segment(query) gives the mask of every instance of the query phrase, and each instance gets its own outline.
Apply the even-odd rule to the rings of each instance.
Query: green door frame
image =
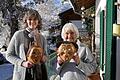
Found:
[[[105,67],[104,62],[104,11],[103,9],[100,13],[100,67],[102,70],[103,72],[104,69],[104,65]]]

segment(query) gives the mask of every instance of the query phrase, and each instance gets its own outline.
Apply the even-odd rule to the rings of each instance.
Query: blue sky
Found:
[[[35,2],[32,0],[23,0],[25,1],[21,1],[21,3],[23,6],[28,3],[31,2]]]
[[[63,6],[62,1],[63,0],[53,0],[54,3],[56,7],[60,8],[62,11],[65,11],[71,8],[73,7],[68,3],[64,4]],[[22,3],[23,6],[28,3],[31,2],[35,3],[34,2],[34,0],[24,0]],[[48,0],[43,0],[46,1]]]
[[[58,7],[62,5],[61,1],[63,0],[53,0],[56,7],[57,6]],[[24,5],[30,2],[35,2],[32,0],[24,0],[23,2],[22,0],[22,5]],[[46,1],[48,0],[43,0]]]
[[[54,0],[55,7],[56,6],[58,7],[62,5],[61,0]]]

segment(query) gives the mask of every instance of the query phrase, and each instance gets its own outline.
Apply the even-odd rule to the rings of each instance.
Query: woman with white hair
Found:
[[[57,59],[57,68],[59,75],[61,79],[62,80],[88,80],[88,77],[86,76],[89,76],[96,71],[97,65],[96,61],[93,55],[90,50],[87,46],[88,45],[86,45],[82,43],[78,40],[79,36],[79,32],[77,27],[72,23],[66,23],[63,27],[62,29],[61,36],[64,41],[68,41],[76,43],[78,45],[78,49],[77,54],[76,52],[74,57],[72,57],[74,58],[69,61],[72,62],[76,63],[76,67],[79,71],[79,73],[76,73],[78,72],[72,69],[75,69],[71,67],[73,65],[69,64],[66,64],[66,66],[63,66],[60,64],[64,63],[62,59],[59,56]],[[72,70],[70,71],[69,71],[70,69],[68,69],[70,67],[67,66],[70,66],[71,69]]]

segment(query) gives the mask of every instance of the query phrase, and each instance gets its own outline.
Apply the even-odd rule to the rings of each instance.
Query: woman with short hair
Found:
[[[97,67],[96,59],[95,58],[88,47],[86,47],[88,46],[80,42],[78,38],[79,38],[79,32],[77,27],[72,23],[66,23],[63,27],[62,29],[61,36],[64,41],[67,41],[76,43],[78,46],[78,50],[75,55],[70,61],[71,62],[77,63],[75,64],[76,68],[73,67],[73,63],[72,65],[70,64],[69,63],[63,66],[61,64],[65,62],[61,59],[62,58],[58,56],[57,61],[57,69],[59,73],[61,80],[88,80],[88,79],[87,75],[88,76],[95,72]],[[79,69],[79,74],[78,72]],[[73,70],[74,69],[76,70]]]
[[[47,76],[46,68],[45,63],[47,59],[46,50],[47,46],[47,42],[44,37],[40,32],[39,30],[41,29],[42,25],[42,21],[41,17],[37,11],[35,10],[28,10],[25,14],[25,15],[23,19],[23,20],[25,24],[25,28],[21,30],[15,32],[9,44],[7,51],[7,57],[6,55],[7,60],[13,64],[14,64],[13,80],[47,80],[48,77]],[[41,57],[35,54],[42,54],[42,56]],[[33,46],[33,42],[35,47],[33,48],[32,48]],[[35,43],[34,42],[38,42],[37,43],[37,46]],[[37,47],[38,48],[34,49],[36,47]],[[42,59],[39,59],[40,58]]]

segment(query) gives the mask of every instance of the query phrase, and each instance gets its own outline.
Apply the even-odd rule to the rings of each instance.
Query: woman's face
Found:
[[[30,29],[35,29],[38,25],[38,19],[34,18],[29,18],[28,20],[27,18],[27,23],[28,27],[32,28]]]
[[[64,33],[65,41],[75,42],[73,41],[77,40],[75,38],[75,32],[74,32],[70,30],[68,31],[66,31],[65,35]]]

